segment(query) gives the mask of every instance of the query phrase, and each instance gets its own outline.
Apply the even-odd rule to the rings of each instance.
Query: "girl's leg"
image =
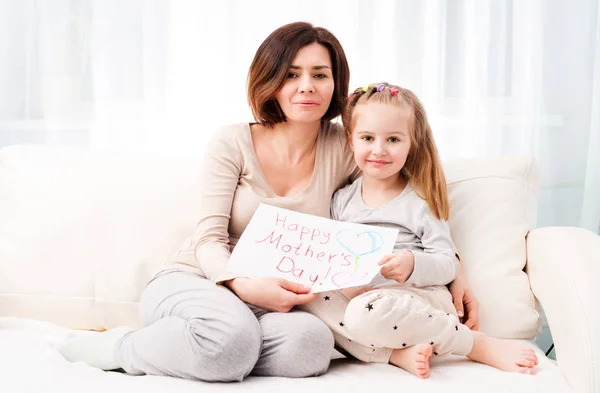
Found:
[[[450,353],[465,355],[472,351],[473,339],[470,330],[460,323],[454,314],[432,307],[432,303],[439,303],[438,297],[448,295],[441,291],[425,291],[417,288],[397,287],[388,287],[367,292],[353,299],[349,303],[344,316],[347,329],[352,338],[364,345],[400,349],[409,347],[419,344],[430,344],[434,356]],[[452,304],[448,294],[450,307]],[[433,296],[437,299],[428,299]]]
[[[538,363],[537,357],[533,349],[524,343],[513,340],[501,339],[490,337],[480,332],[472,332],[474,339],[474,344],[472,349],[467,356],[472,360],[489,365],[504,371],[514,372],[528,374],[533,374],[533,369]]]
[[[417,288],[390,288],[368,292],[352,300],[347,308],[345,317],[347,321],[348,330],[353,337],[361,342],[372,341],[373,345],[395,348],[390,358],[390,362],[421,377],[427,377],[429,373],[429,357],[450,353],[466,356],[473,360],[507,371],[532,374],[532,369],[538,362],[534,352],[530,347],[517,341],[492,338],[480,332],[473,332],[459,322],[453,313],[451,300],[447,293],[434,288],[427,289]],[[432,307],[432,303],[443,310]]]
[[[255,306],[250,306],[259,322],[263,333],[263,344],[260,357],[251,375],[286,377],[296,378],[317,376],[325,373],[329,366],[334,346],[334,341],[331,331],[323,322],[313,315],[299,310],[293,310],[287,313],[267,312]]]
[[[112,355],[115,365],[132,374],[164,375],[204,381],[240,381],[252,371],[259,357],[262,343],[262,333],[259,323],[250,309],[230,291],[198,275],[182,272],[169,272],[156,278],[145,288],[140,301],[141,321],[143,328],[129,332],[114,340],[113,330],[102,333],[97,336],[86,336],[66,343],[61,351],[69,360],[93,363],[90,359],[97,358],[98,342],[109,336],[101,350]]]
[[[430,356],[453,352],[465,355],[472,349],[472,334],[465,326],[460,324],[456,316],[432,307],[429,303],[440,304],[438,297],[446,295],[441,291],[423,292],[416,288],[390,287],[371,291],[352,299],[348,305],[344,316],[349,334],[359,343],[377,348],[381,347],[393,348],[388,362],[421,378],[428,378],[430,369]],[[426,300],[425,297],[434,297]]]
[[[353,340],[346,328],[344,316],[349,300],[339,291],[322,292],[318,298],[309,304],[301,308],[316,316],[326,324],[333,333],[337,349],[346,355],[349,355],[365,362],[388,363],[393,349],[376,347],[369,345],[364,345]]]

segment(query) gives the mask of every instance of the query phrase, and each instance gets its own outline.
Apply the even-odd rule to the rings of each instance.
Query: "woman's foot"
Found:
[[[430,357],[432,356],[433,350],[431,345],[426,343],[419,344],[403,349],[397,349],[393,350],[389,363],[392,364],[421,378],[428,378],[430,369]]]
[[[57,349],[63,356],[67,360],[71,362],[82,362],[90,366],[104,370],[112,370],[120,368],[114,357],[114,350],[119,341],[128,333],[134,329],[127,327],[120,327],[102,332],[88,332],[70,339],[59,345]]]
[[[504,371],[528,374],[533,374],[533,369],[538,363],[537,357],[533,349],[522,343],[516,341],[499,339],[490,337],[480,332],[473,331],[473,348],[467,356],[472,360],[489,365]]]

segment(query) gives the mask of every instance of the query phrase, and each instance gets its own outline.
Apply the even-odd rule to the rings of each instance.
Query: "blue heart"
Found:
[[[383,238],[379,233],[371,231],[359,232],[352,229],[342,229],[336,235],[336,239],[341,246],[357,257],[373,253],[380,249],[383,245]],[[366,241],[367,245],[360,241],[363,236],[367,236]]]

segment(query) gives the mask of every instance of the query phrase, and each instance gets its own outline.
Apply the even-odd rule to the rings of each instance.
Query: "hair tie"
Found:
[[[391,88],[390,91],[391,95],[394,96],[395,96],[399,93],[399,89],[395,88]]]
[[[386,85],[384,84],[379,84],[377,87],[377,92],[382,92],[386,87]]]
[[[354,93],[355,92],[351,92],[348,96],[348,99],[351,99]]]
[[[369,88],[369,85],[364,85],[366,86],[363,86],[362,90],[363,92],[367,92]]]

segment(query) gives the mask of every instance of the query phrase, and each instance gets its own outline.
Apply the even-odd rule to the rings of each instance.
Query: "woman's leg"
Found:
[[[240,381],[251,372],[258,360],[262,344],[262,333],[258,321],[248,307],[230,291],[198,275],[184,272],[168,272],[154,279],[143,292],[140,305],[142,328],[125,334],[105,351],[111,351],[116,364],[127,372],[133,374],[164,375],[204,381]],[[78,350],[81,355],[85,355],[86,341],[66,345]],[[85,360],[85,356],[66,356],[70,361]],[[89,342],[93,337],[82,337]]]
[[[272,376],[296,378],[317,376],[325,373],[329,366],[334,346],[334,342],[332,334],[328,327],[316,317],[303,311],[293,310],[287,313],[267,312],[255,306],[250,306],[259,321],[263,334],[263,346],[261,355],[251,375],[264,376]]]

